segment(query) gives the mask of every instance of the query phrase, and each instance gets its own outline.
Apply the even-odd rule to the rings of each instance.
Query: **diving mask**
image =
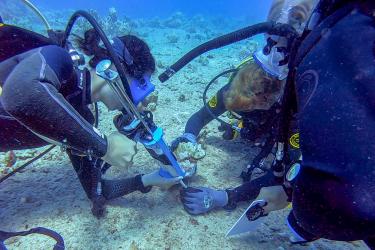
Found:
[[[145,99],[148,95],[154,91],[155,87],[156,86],[152,84],[150,80],[150,76],[145,74],[141,79],[133,79],[130,83],[130,89],[133,101],[134,104],[137,105]],[[96,74],[107,81],[108,82],[118,81],[118,73],[114,70],[111,69],[111,64],[112,64],[110,60],[101,60],[96,67]]]
[[[145,75],[140,79],[133,79],[130,83],[130,88],[134,104],[137,105],[141,102],[150,94],[155,90],[155,85],[152,84],[150,80],[150,76],[146,75]]]
[[[253,57],[256,63],[266,72],[272,76],[280,80],[284,80],[287,77],[288,73],[288,66],[286,65],[279,65],[280,61],[284,60],[284,54],[280,52],[277,51],[277,47],[273,47],[268,55],[263,54],[263,49],[259,50],[258,51],[254,53]]]

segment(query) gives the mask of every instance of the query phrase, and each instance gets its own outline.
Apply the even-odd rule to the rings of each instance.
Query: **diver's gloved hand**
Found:
[[[163,189],[168,189],[172,186],[177,184],[184,178],[181,176],[174,177],[172,178],[168,178],[160,176],[159,171],[160,170],[157,170],[151,173],[147,174],[146,174],[142,176],[142,182],[145,187],[150,186],[157,186]]]
[[[193,187],[189,187],[180,191],[180,197],[185,209],[189,214],[196,215],[206,213],[217,207],[223,207],[227,205],[228,201],[228,196],[226,191],[222,190],[215,190],[210,188],[200,187],[195,188]]]
[[[198,143],[197,142],[197,138],[194,134],[188,133],[184,133],[183,135],[178,137],[174,140],[171,142],[171,146],[170,147],[172,151],[175,151],[178,147],[178,145],[182,142],[190,142],[194,144]]]
[[[101,159],[113,166],[123,167],[126,166],[130,163],[131,163],[135,154],[135,149],[136,144],[131,140],[126,137],[119,132],[114,132],[108,136],[107,137],[107,150],[106,154]]]
[[[270,186],[261,188],[260,192],[256,200],[262,200],[266,201],[267,204],[263,207],[265,213],[267,214],[270,212],[283,209],[289,205],[288,199],[288,195],[286,194],[285,190],[282,185],[278,185],[276,186]]]

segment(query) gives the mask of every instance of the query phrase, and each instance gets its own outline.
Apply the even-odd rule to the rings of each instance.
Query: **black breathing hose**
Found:
[[[186,54],[175,63],[171,66],[158,77],[161,82],[165,82],[172,76],[197,57],[209,51],[223,47],[242,40],[247,39],[258,34],[265,33],[272,35],[276,35],[280,36],[285,37],[290,41],[294,40],[298,35],[294,28],[287,24],[283,24],[271,22],[265,22],[256,24],[230,33],[211,40],[198,46]]]
[[[203,102],[204,106],[209,114],[211,115],[213,119],[217,120],[218,122],[224,126],[227,126],[232,128],[232,125],[231,125],[220,118],[214,114],[212,112],[207,102],[207,92],[211,85],[219,78],[230,73],[235,73],[239,70],[236,68],[232,69],[229,69],[224,71],[213,78],[207,85],[203,93]]]
[[[65,30],[65,34],[62,43],[62,47],[66,47],[65,46],[72,30],[74,24],[79,17],[82,17],[86,19],[93,27],[100,37],[102,41],[110,56],[112,62],[115,66],[119,74],[119,76],[122,82],[126,92],[131,100],[132,101],[133,101],[130,89],[129,84],[126,78],[124,68],[123,68],[119,59],[114,51],[110,42],[102,29],[95,19],[95,18],[91,16],[88,12],[80,10],[74,13],[71,17]]]

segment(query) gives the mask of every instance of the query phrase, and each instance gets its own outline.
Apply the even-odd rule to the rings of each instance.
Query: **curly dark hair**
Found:
[[[139,80],[147,72],[154,73],[155,69],[155,60],[152,54],[148,45],[141,39],[133,35],[126,35],[124,36],[118,37],[125,45],[129,52],[133,58],[133,64],[129,65],[122,63],[125,70],[129,75]],[[100,38],[98,34],[94,29],[89,29],[84,34],[84,38],[77,37],[76,42],[81,50],[88,56],[94,56],[89,60],[89,65],[94,68],[102,60],[106,59],[110,59],[109,55],[106,49],[99,46]]]

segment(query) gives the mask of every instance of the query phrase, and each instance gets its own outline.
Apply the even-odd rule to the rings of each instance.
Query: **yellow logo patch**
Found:
[[[299,133],[296,133],[291,136],[289,141],[291,146],[298,149],[300,148],[299,141]]]
[[[210,99],[208,103],[211,108],[215,108],[217,105],[217,96],[216,95],[214,96]]]

